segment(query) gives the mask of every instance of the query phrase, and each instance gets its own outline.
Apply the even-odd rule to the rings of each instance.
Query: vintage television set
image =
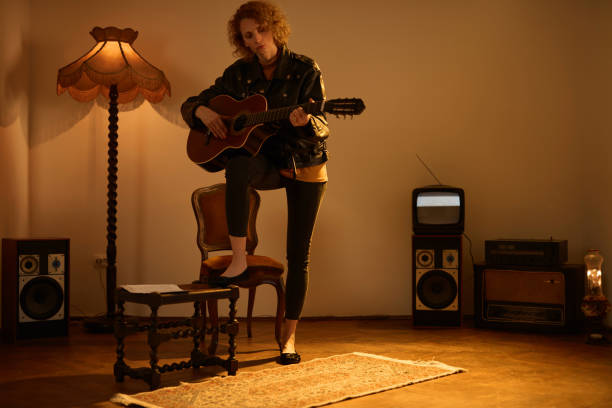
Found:
[[[465,206],[465,198],[463,189],[446,185],[432,185],[414,189],[412,198],[413,230],[415,235],[462,235],[464,228]]]

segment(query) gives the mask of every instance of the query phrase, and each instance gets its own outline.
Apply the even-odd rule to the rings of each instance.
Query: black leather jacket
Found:
[[[206,129],[205,125],[194,115],[196,108],[201,105],[207,106],[212,97],[224,94],[240,100],[254,94],[263,94],[268,102],[268,109],[291,106],[307,102],[311,98],[318,102],[326,97],[320,69],[312,59],[292,52],[282,46],[273,79],[267,80],[260,65],[255,57],[251,60],[240,59],[226,69],[213,85],[196,96],[189,97],[181,107],[182,116],[190,128]],[[312,116],[310,123],[302,127],[293,127],[288,119],[265,125],[265,129],[275,133],[263,144],[260,154],[265,154],[278,168],[300,168],[323,163],[328,159],[325,139],[329,136],[329,129],[324,114]]]

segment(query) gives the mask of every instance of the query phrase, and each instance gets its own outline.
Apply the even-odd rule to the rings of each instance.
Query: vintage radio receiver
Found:
[[[551,240],[519,239],[502,239],[498,240],[485,240],[485,260],[487,265],[528,266],[551,266],[560,265],[568,261],[568,249],[567,240]]]
[[[582,315],[580,305],[584,292],[584,265],[539,266],[493,266],[476,263],[474,267],[474,303],[475,323],[476,327],[530,329],[546,331],[569,331],[579,328],[582,323]]]

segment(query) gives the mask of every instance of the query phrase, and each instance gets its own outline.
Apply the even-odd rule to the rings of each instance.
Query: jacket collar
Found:
[[[282,79],[291,73],[291,51],[285,46],[280,46],[279,54],[277,62],[277,66],[275,70],[273,79]],[[253,79],[253,80],[258,79],[266,80],[261,66],[256,56],[254,56],[249,65],[249,77]]]
[[[291,73],[291,62],[290,64],[291,57],[291,53],[286,46],[281,46],[278,60],[276,69],[274,74],[274,78],[280,79],[284,78]]]

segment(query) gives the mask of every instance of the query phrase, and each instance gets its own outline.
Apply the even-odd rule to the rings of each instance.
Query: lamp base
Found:
[[[603,318],[593,317],[588,317],[586,320],[586,330],[585,343],[593,345],[605,345],[610,344],[610,340],[606,336],[607,329],[603,323]]]
[[[114,318],[107,315],[99,316],[83,319],[83,326],[86,332],[100,334],[105,334],[114,333]]]
[[[586,336],[586,344],[602,345],[609,344],[611,342],[607,339],[606,334],[607,329],[603,323],[606,316],[610,310],[611,306],[606,297],[602,295],[597,296],[585,296],[582,303],[581,308],[585,316]]]
[[[610,344],[610,340],[602,333],[590,333],[587,335],[586,342],[587,344],[596,345],[606,345]]]

